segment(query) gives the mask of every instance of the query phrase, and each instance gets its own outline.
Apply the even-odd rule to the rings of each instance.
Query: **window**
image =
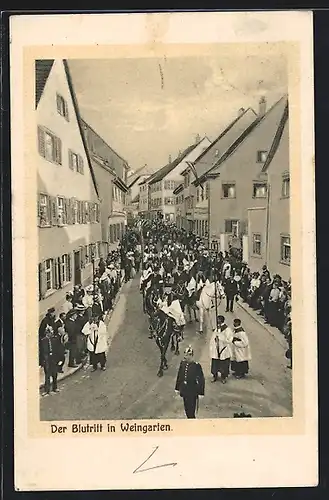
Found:
[[[69,255],[66,254],[62,256],[60,260],[60,280],[61,284],[64,284],[70,281],[70,264]]]
[[[238,236],[239,234],[239,221],[237,220],[225,220],[225,233],[232,234],[235,236]]]
[[[44,194],[40,194],[39,197],[39,208],[38,212],[39,222],[39,226],[44,227],[44,226],[48,226],[50,225],[51,213],[50,201],[49,196]]]
[[[165,197],[164,202],[165,205],[172,205],[174,204],[174,200],[173,197]]]
[[[200,197],[200,189],[201,188],[197,187],[196,192],[196,201],[198,204]]]
[[[65,203],[64,198],[60,197],[57,197],[57,221],[58,225],[62,225],[66,224],[66,218]]]
[[[226,184],[222,184],[222,197],[225,198],[235,198],[236,196],[236,188],[234,183],[224,183]]]
[[[261,255],[261,234],[253,234],[252,245],[253,243],[253,254],[256,255]]]
[[[291,257],[290,236],[281,236],[281,260],[283,263],[290,264],[291,258]]]
[[[56,97],[57,105],[57,109],[58,113],[62,116],[68,121],[69,119],[68,112],[68,108],[67,103],[63,97],[59,94],[57,94]]]
[[[206,220],[205,223],[205,236],[208,236],[208,220]]]
[[[265,198],[267,195],[267,184],[265,183],[254,183],[253,186],[253,198]]]
[[[261,151],[257,151],[257,162],[260,163],[265,163],[267,156],[267,151],[265,151],[259,150]]]
[[[46,130],[42,127],[38,126],[38,146],[39,154],[47,160],[54,163],[62,165],[62,158],[61,149],[62,147],[61,140],[49,131]]]
[[[70,150],[69,151],[69,165],[70,169],[75,170],[73,171],[78,171],[79,167],[79,155]]]
[[[85,201],[87,202],[84,202],[84,223],[89,223],[90,221],[90,215],[89,206],[89,202]]]
[[[210,189],[209,182],[206,183],[205,195],[205,199],[208,200],[209,198],[209,193]]]
[[[54,282],[53,263],[53,259],[47,259],[45,262],[45,271],[46,291],[49,291],[53,289],[54,287]]]
[[[75,224],[79,222],[78,215],[78,201],[74,199],[72,201],[72,224]]]
[[[290,196],[290,177],[286,175],[285,175],[282,180],[282,197],[287,198],[291,197]]]

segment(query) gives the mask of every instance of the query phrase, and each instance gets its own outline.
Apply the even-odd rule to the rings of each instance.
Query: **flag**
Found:
[[[197,182],[197,186],[198,185],[200,186],[202,190],[204,190],[204,186],[199,182],[199,180],[194,163],[192,162],[187,162],[187,163],[191,169],[191,170],[194,175]]]

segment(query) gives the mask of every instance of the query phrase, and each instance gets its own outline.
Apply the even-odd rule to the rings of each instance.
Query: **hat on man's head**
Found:
[[[76,307],[75,305],[74,309],[71,310],[71,312],[84,311],[86,310],[85,306],[81,304],[76,304]]]
[[[93,290],[93,285],[89,285],[85,288],[86,292],[92,292]]]
[[[194,353],[193,349],[191,345],[189,345],[186,349],[185,347],[184,354],[187,355],[193,355]]]
[[[52,307],[47,310],[47,314],[50,314],[55,313],[55,309],[56,308]]]

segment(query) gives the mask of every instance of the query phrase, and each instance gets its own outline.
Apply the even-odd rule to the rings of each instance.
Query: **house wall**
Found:
[[[147,213],[148,211],[148,186],[146,182],[145,184],[139,185],[139,196],[140,194],[138,208],[139,213]]]
[[[282,188],[283,179],[289,172],[289,122],[287,122],[277,151],[270,165],[268,174],[270,185],[270,206],[269,229],[269,262],[268,266],[272,273],[279,274],[285,280],[290,279],[290,264],[282,262],[281,255],[281,236],[290,236],[290,197],[283,197]]]
[[[105,166],[101,165],[99,161],[92,159],[92,165],[94,170],[99,194],[100,198],[101,210],[101,224],[102,238],[103,242],[109,242],[109,222],[108,224],[109,217],[112,211],[113,197],[112,182],[114,178],[114,174],[109,171]]]
[[[266,231],[267,211],[266,207],[255,209],[248,209],[248,265],[252,272],[260,271],[262,267],[267,261],[266,248]],[[259,255],[256,250],[253,245],[254,241],[255,235],[260,235],[261,246]]]
[[[86,138],[91,152],[96,154],[108,161],[110,167],[116,172],[117,176],[121,179],[126,183],[128,178],[129,166],[125,160],[114,150],[105,142],[103,138],[98,135],[87,123],[83,121],[83,127]]]
[[[258,151],[269,151],[284,109],[285,101],[280,101],[268,114],[251,132],[234,152],[219,168],[220,173],[219,177],[210,181],[210,204],[211,202],[210,227],[211,234],[218,238],[221,234],[225,234],[225,220],[237,220],[241,221],[241,235],[247,231],[247,212],[248,208],[262,207],[266,206],[266,196],[263,198],[253,198],[253,181],[266,182],[266,175],[261,174],[262,163],[258,161],[257,155]],[[235,198],[223,198],[222,185],[230,182],[235,183]],[[228,245],[230,238],[226,240]],[[221,248],[221,250],[227,250],[227,248]]]
[[[54,197],[76,198],[81,201],[96,203],[99,201],[93,184],[70,93],[62,60],[55,60],[35,113],[35,142],[30,146],[34,148],[35,163],[37,168],[38,183],[38,193]],[[40,317],[44,314],[49,307],[55,307],[57,311],[64,301],[67,291],[72,289],[74,282],[74,253],[81,249],[90,248],[89,244],[98,244],[102,239],[100,222],[94,223],[58,225],[56,216],[53,225],[49,227],[39,227],[38,233],[39,259],[39,285],[41,296],[39,303]],[[43,126],[61,140],[61,165],[47,160],[39,154],[37,126]],[[57,259],[64,255],[69,255],[69,280],[61,284],[61,288],[54,288],[48,291],[44,289],[45,281],[44,264],[47,259],[53,259],[54,265],[52,274],[58,275]],[[69,166],[69,149],[80,155],[83,162],[83,174],[73,170]],[[83,262],[79,265],[82,285],[87,284],[92,278],[92,264]],[[58,92],[67,102],[68,120],[57,112],[56,96]],[[39,213],[37,215],[37,225],[40,225]],[[53,281],[59,283],[58,279],[53,276]],[[81,252],[80,257],[84,257]]]

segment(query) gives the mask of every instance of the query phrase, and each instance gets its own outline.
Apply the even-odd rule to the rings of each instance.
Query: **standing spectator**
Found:
[[[86,355],[86,341],[85,337],[82,333],[82,329],[87,321],[86,310],[83,305],[77,305],[75,309],[77,316],[75,320],[76,330],[76,355],[77,353],[76,361],[79,365],[81,363],[82,359],[84,359]]]
[[[40,343],[40,351],[41,366],[43,366],[45,375],[45,392],[41,395],[45,396],[49,395],[51,386],[51,378],[52,380],[52,392],[58,392],[57,385],[58,363],[60,363],[62,355],[61,343],[59,337],[54,335],[54,330],[50,325],[46,325],[45,334]]]
[[[54,334],[58,336],[60,340],[61,345],[61,349],[62,355],[60,360],[61,362],[58,366],[58,373],[63,373],[63,369],[65,362],[65,346],[68,340],[68,338],[67,334],[65,330],[65,324],[66,316],[65,312],[61,312],[58,319],[55,324],[55,329]]]
[[[185,413],[187,418],[197,418],[195,416],[198,398],[204,396],[205,388],[205,379],[201,365],[193,360],[194,353],[191,345],[184,350],[184,359],[180,364],[176,380],[175,391],[183,398]]]
[[[67,314],[69,311],[73,309],[73,294],[72,292],[68,292],[66,295],[66,299],[61,309],[63,313]]]
[[[83,290],[81,285],[75,285],[74,287],[73,294],[72,303],[74,307],[78,304],[82,304],[82,301],[85,294],[84,290]]]
[[[99,362],[102,370],[106,370],[106,361],[107,339],[107,331],[105,323],[103,321],[101,316],[93,316],[85,325],[82,332],[87,338],[87,347],[89,351],[90,355],[90,362],[93,367],[92,371],[96,371]]]
[[[251,359],[251,354],[248,336],[247,335],[244,329],[241,325],[241,320],[237,318],[233,321],[234,330],[234,334],[232,342],[233,343],[231,367],[235,377],[238,378],[244,378],[249,371],[249,362]]]
[[[212,382],[216,382],[218,379],[218,372],[221,372],[221,379],[222,383],[226,383],[229,374],[230,360],[232,354],[231,349],[233,334],[232,330],[225,324],[225,318],[222,316],[218,316],[217,321],[217,329],[214,331],[210,341],[211,372],[213,376]]]
[[[234,300],[238,292],[238,286],[236,280],[232,277],[225,282],[224,289],[226,296],[226,312],[233,312],[233,310]]]
[[[67,316],[65,327],[68,336],[69,356],[69,360],[68,367],[73,368],[77,367],[78,365],[77,339],[78,329],[76,322],[77,316],[77,312],[73,309]]]
[[[55,308],[53,307],[52,307],[47,310],[47,312],[45,316],[42,320],[39,327],[39,340],[41,340],[45,335],[46,328],[48,325],[52,327],[53,331],[55,330],[56,314]]]
[[[99,275],[102,276],[105,271],[106,267],[106,265],[102,256],[99,261],[98,267]]]

